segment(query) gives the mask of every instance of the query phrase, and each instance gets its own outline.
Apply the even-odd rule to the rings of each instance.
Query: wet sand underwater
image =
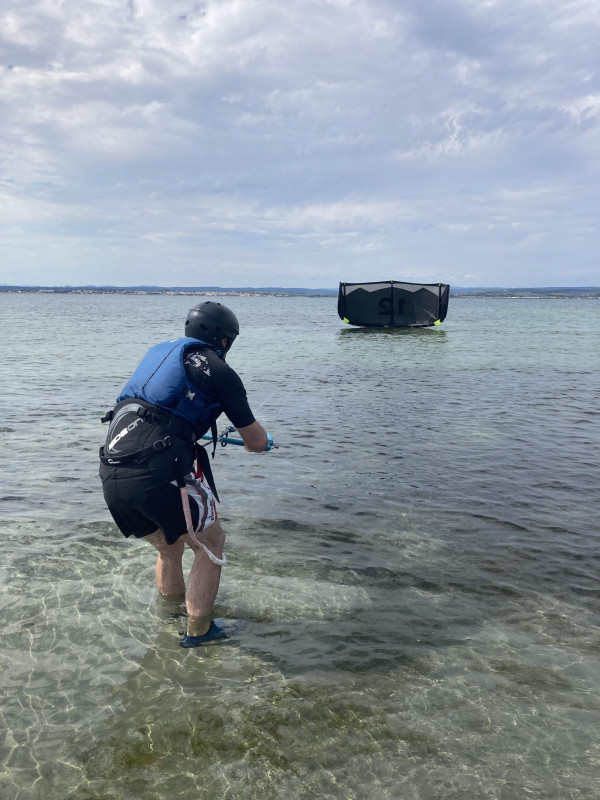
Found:
[[[0,601],[2,610],[0,796],[17,800],[113,800],[329,798],[333,800],[515,800],[523,797],[597,800],[599,796],[600,648],[598,527],[595,510],[599,481],[597,403],[600,367],[594,335],[600,311],[592,301],[583,303],[590,323],[581,326],[581,300],[451,300],[447,321],[434,330],[360,332],[340,325],[332,298],[227,298],[244,326],[229,361],[242,376],[260,421],[271,426],[280,450],[254,457],[232,446],[219,449],[213,465],[222,501],[219,511],[228,536],[227,560],[214,614],[226,620],[232,639],[188,652],[178,645],[182,622],[173,607],[156,597],[152,548],[119,536],[102,502],[95,458],[105,430],[98,420],[148,343],[179,334],[174,324],[190,304],[187,297],[3,295],[0,319],[8,356],[0,368],[3,382]],[[125,320],[127,344],[117,352],[106,319]],[[19,332],[23,317],[37,320],[27,343]],[[150,330],[136,327],[139,317],[154,320]],[[30,344],[52,340],[52,352]],[[43,375],[45,392],[34,391]]]

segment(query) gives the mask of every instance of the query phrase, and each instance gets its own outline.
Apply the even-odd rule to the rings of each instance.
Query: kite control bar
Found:
[[[240,438],[232,438],[227,435],[236,429],[232,427],[227,427],[222,433],[218,435],[217,440],[223,448],[228,444],[243,446],[245,442]],[[268,452],[272,449],[277,449],[278,447],[274,442],[271,433],[267,431],[268,444],[264,452]],[[209,432],[200,437],[204,440],[212,441],[212,436]]]

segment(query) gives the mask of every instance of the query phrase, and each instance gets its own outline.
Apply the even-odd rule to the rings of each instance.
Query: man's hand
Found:
[[[243,427],[237,429],[244,443],[244,449],[250,452],[258,453],[263,452],[268,448],[269,444],[267,433],[261,424],[256,421],[250,425]]]

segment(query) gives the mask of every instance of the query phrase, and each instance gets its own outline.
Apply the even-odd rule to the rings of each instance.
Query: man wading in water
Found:
[[[118,397],[116,407],[102,419],[110,424],[105,444],[100,450],[100,472],[105,500],[114,520],[125,537],[145,538],[158,551],[156,582],[159,593],[167,600],[180,603],[185,599],[187,614],[187,631],[180,644],[188,649],[226,636],[224,630],[210,618],[219,585],[225,536],[217,517],[215,502],[218,498],[206,450],[195,442],[210,429],[216,445],[216,419],[224,412],[242,437],[246,451],[257,453],[272,449],[272,438],[256,420],[248,404],[243,383],[235,371],[226,364],[225,357],[239,332],[238,320],[231,310],[219,303],[208,301],[190,309],[185,324],[184,337],[156,345],[148,351]],[[187,542],[195,556],[186,588],[182,566],[184,547]]]

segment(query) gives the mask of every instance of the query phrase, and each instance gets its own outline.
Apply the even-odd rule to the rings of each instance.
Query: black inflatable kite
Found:
[[[338,314],[343,321],[352,325],[368,327],[426,327],[440,324],[446,317],[448,305],[450,286],[444,283],[430,284],[422,284],[393,281],[366,283],[340,283],[338,298]]]

